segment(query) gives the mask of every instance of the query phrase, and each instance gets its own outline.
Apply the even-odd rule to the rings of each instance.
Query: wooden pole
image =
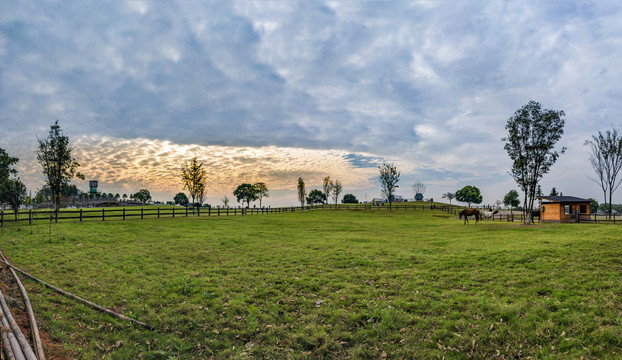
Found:
[[[155,328],[135,319],[130,318],[124,315],[96,304],[56,287],[41,280],[12,265],[2,260],[1,261],[8,266],[21,273],[25,276],[44,285],[45,286],[64,295],[72,298],[103,312],[107,313],[120,319],[128,321],[152,330]]]
[[[33,342],[35,346],[36,353],[38,360],[45,360],[45,355],[43,349],[37,324],[31,304],[29,298],[25,289],[21,281],[13,269],[9,267],[10,270],[19,288],[23,298],[24,302],[29,318],[31,327],[31,331],[33,338]],[[0,255],[5,262],[8,262],[1,252]]]
[[[24,336],[9,310],[8,306],[4,297],[4,296],[0,290],[0,304],[5,317],[8,324],[15,335],[24,354],[27,360],[37,360],[37,359],[25,336]]]

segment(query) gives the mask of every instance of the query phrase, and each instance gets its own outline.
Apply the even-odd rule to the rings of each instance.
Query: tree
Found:
[[[145,204],[150,201],[152,200],[152,198],[149,191],[146,189],[142,189],[137,192],[138,193],[133,194],[133,198]]]
[[[456,200],[462,202],[466,202],[470,208],[472,203],[476,204],[480,204],[483,199],[478,188],[474,186],[468,185],[457,191],[456,190],[455,196]]]
[[[592,138],[585,142],[585,146],[587,146],[590,157],[590,162],[597,176],[596,179],[590,178],[600,186],[603,192],[604,198],[604,202],[609,204],[608,213],[610,217],[612,213],[612,196],[622,182],[622,178],[618,179],[619,174],[622,169],[622,136],[617,129],[613,128],[611,130],[607,130],[604,134],[599,131],[597,135],[593,135]],[[607,202],[607,194],[610,198]]]
[[[8,198],[10,194],[10,190],[11,186],[10,182],[11,180],[11,176],[17,174],[17,170],[12,167],[20,160],[18,158],[12,157],[7,153],[4,149],[0,148],[0,209],[2,208],[4,203],[8,202]]]
[[[298,199],[301,205],[301,211],[303,211],[306,194],[306,191],[305,184],[302,178],[298,178],[297,185],[297,191]]]
[[[341,201],[344,204],[357,204],[359,203],[358,199],[352,194],[348,193],[344,195]]]
[[[547,173],[558,158],[566,149],[562,147],[559,153],[553,148],[563,134],[564,121],[562,117],[566,114],[562,111],[543,109],[539,103],[532,100],[514,113],[508,120],[505,127],[508,133],[502,140],[506,142],[504,148],[513,162],[510,173],[524,193],[524,210],[527,224],[532,223],[532,213],[537,186],[542,177]]]
[[[590,198],[586,199],[590,201],[590,213],[595,213],[598,211],[599,205],[599,204],[596,200],[592,198]]]
[[[128,194],[123,194],[122,197],[124,201],[126,201],[128,196],[126,195]]]
[[[260,209],[262,206],[262,200],[264,197],[269,198],[270,194],[266,184],[263,182],[258,182],[253,185],[253,188],[254,186],[256,196],[260,203]]]
[[[75,177],[83,180],[84,176],[76,170],[81,166],[71,154],[74,148],[69,146],[69,138],[64,135],[57,121],[51,126],[47,139],[38,139],[39,147],[36,153],[37,159],[43,169],[43,173],[46,179],[47,184],[52,191],[52,200],[54,205],[54,209],[57,213],[60,207],[61,195],[62,189]]]
[[[226,194],[225,194],[223,198],[221,198],[222,203],[223,201],[223,206],[228,209],[229,199]]]
[[[332,193],[333,199],[335,202],[336,207],[338,203],[338,198],[340,193],[342,192],[342,185],[341,181],[337,180],[335,180],[332,187]]]
[[[539,186],[538,184],[536,192],[536,196],[542,196],[543,194],[540,184]]]
[[[25,185],[21,182],[19,178],[14,179],[9,179],[6,183],[6,192],[4,195],[4,201],[10,205],[13,210],[17,213],[20,206],[24,203],[26,196],[27,191]]]
[[[420,194],[424,194],[426,190],[426,188],[424,184],[420,182],[418,182],[412,185],[413,192],[414,190],[415,195]]]
[[[203,163],[199,163],[195,156],[190,163],[185,163],[181,169],[181,173],[182,181],[184,185],[184,189],[188,190],[192,199],[193,206],[199,205],[203,203],[206,185],[206,171],[203,167]]]
[[[328,200],[332,192],[334,184],[330,178],[330,176],[326,176],[323,180],[323,188],[326,202]]]
[[[559,195],[555,187],[553,187],[549,195],[550,196],[559,196]]]
[[[451,202],[455,197],[455,193],[449,192],[442,194],[442,198],[446,198],[449,200],[449,204],[451,207]]]
[[[385,163],[379,166],[380,176],[379,174],[379,179],[383,194],[389,202],[389,208],[391,212],[392,201],[395,189],[399,187],[397,184],[399,181],[400,173],[394,165]]]
[[[236,188],[233,192],[233,194],[236,198],[238,203],[242,201],[247,203],[247,207],[250,207],[250,202],[257,200],[256,192],[254,186],[248,183],[243,183]]]
[[[322,191],[315,189],[314,189],[309,192],[309,194],[306,198],[307,205],[308,204],[316,205],[319,204],[323,204],[327,201],[326,197]]]
[[[174,204],[182,206],[187,206],[189,202],[189,200],[185,193],[181,192],[180,192],[175,195],[173,200],[174,202]]]
[[[513,207],[514,208],[520,205],[519,195],[517,191],[515,190],[511,190],[504,196],[503,203],[505,206],[510,208],[512,214]]]

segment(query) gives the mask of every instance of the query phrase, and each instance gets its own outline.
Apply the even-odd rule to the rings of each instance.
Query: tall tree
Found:
[[[519,195],[517,191],[515,190],[511,190],[504,196],[503,203],[505,206],[510,208],[512,214],[513,208],[514,208],[520,205]]]
[[[323,184],[322,186],[323,188],[326,201],[329,199],[333,189],[334,184],[333,183],[330,177],[331,176],[327,176],[323,178]]]
[[[379,180],[383,194],[387,199],[389,203],[389,208],[391,212],[392,201],[395,189],[399,187],[397,184],[399,181],[400,173],[394,165],[385,163],[379,166],[380,175],[379,176]]]
[[[612,128],[611,130],[607,130],[604,134],[600,131],[590,139],[585,142],[585,146],[587,146],[590,157],[590,162],[597,176],[597,179],[590,178],[601,186],[604,196],[604,201],[609,204],[608,212],[610,217],[612,213],[612,196],[619,186],[622,180],[622,178],[618,179],[619,174],[622,169],[622,134],[619,133],[618,129]]]
[[[338,200],[339,196],[342,191],[343,190],[341,181],[337,180],[335,180],[332,187],[332,194],[336,207],[338,204]]]
[[[515,112],[513,116],[506,123],[507,136],[501,139],[505,142],[504,148],[513,162],[510,173],[524,193],[524,210],[527,224],[532,223],[532,213],[537,186],[544,174],[548,173],[560,154],[565,153],[565,147],[561,149],[559,153],[554,149],[555,144],[561,139],[565,122],[563,118],[565,112],[545,109],[537,102],[531,101]]]
[[[255,190],[256,196],[260,203],[260,209],[262,206],[262,200],[265,196],[265,198],[269,198],[270,196],[269,190],[264,182],[258,182],[254,184],[253,185],[253,186]]]
[[[203,203],[206,186],[206,171],[203,167],[203,162],[199,163],[195,156],[190,162],[182,165],[181,172],[182,181],[184,185],[184,189],[188,190],[192,199],[193,206],[200,205]]]
[[[63,134],[63,132],[58,124],[58,119],[51,127],[47,138],[43,139],[38,139],[39,146],[36,153],[38,162],[41,164],[46,181],[52,192],[52,199],[54,206],[54,211],[59,212],[60,204],[63,187],[67,185],[75,177],[83,180],[84,176],[76,170],[81,166],[71,154],[74,148],[69,146],[69,138]]]
[[[451,202],[455,197],[455,193],[449,192],[442,194],[442,198],[446,198],[449,200],[449,204],[451,207]]]
[[[12,167],[20,160],[18,158],[12,157],[7,153],[4,149],[0,148],[0,209],[3,208],[4,203],[8,202],[9,190],[11,186],[10,182],[11,180],[11,176],[17,174],[17,170]]]
[[[242,201],[247,203],[247,207],[250,207],[250,202],[257,200],[256,192],[254,186],[248,183],[243,183],[236,188],[233,192],[233,194],[236,198],[238,203]]]
[[[466,202],[470,208],[472,203],[476,204],[480,204],[483,199],[480,192],[479,188],[471,185],[468,185],[455,192],[455,196],[456,200],[462,202]]]
[[[550,196],[559,196],[559,193],[557,191],[555,187],[553,187],[549,195]]]
[[[298,199],[301,205],[301,211],[303,211],[305,200],[306,194],[306,190],[305,183],[302,178],[298,178],[297,185],[297,191]]]

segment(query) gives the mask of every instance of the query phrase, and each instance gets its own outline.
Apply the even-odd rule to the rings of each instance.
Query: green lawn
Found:
[[[25,279],[43,330],[76,358],[155,359],[250,358],[408,359],[415,358],[620,358],[622,353],[622,253],[621,228],[613,225],[485,223],[466,225],[437,211],[340,211],[327,210],[302,213],[225,217],[73,222],[51,224],[51,241],[48,224],[3,228],[0,247],[13,264],[61,288],[155,326],[155,332],[134,326],[59,296]]]

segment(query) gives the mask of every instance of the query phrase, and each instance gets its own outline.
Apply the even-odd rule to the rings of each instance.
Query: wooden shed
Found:
[[[578,222],[580,218],[585,218],[589,219],[590,213],[590,200],[580,198],[571,196],[540,196],[536,197],[540,200],[541,210],[541,216],[540,220],[543,222],[559,222],[563,223]]]

